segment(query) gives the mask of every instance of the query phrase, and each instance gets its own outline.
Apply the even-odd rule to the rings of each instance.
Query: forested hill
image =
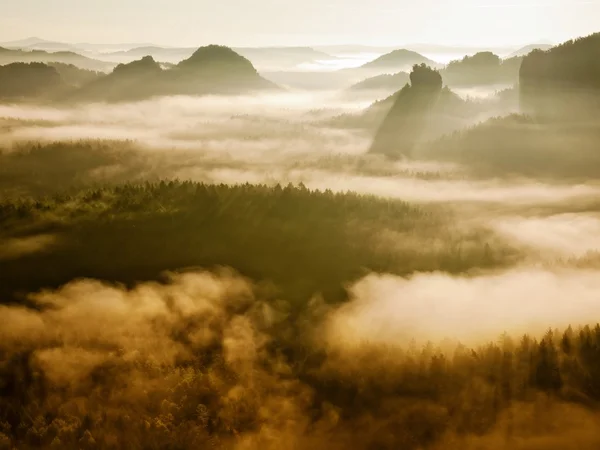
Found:
[[[521,103],[524,110],[539,116],[558,118],[562,119],[587,117],[600,111],[600,32],[589,36],[569,41],[545,51],[539,50],[534,50],[524,58],[520,71],[520,83]]]

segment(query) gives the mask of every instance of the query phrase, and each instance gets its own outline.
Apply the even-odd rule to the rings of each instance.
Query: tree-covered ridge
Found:
[[[155,96],[182,95],[238,94],[269,89],[277,89],[275,85],[261,77],[253,66],[251,62],[227,47],[212,45],[199,48],[191,57],[170,68],[165,71],[150,55],[132,63],[118,65],[111,74],[74,92],[70,99],[79,101],[96,100],[118,101],[139,100]]]
[[[273,84],[261,77],[253,66],[251,62],[227,47],[212,45],[199,48],[191,57],[168,69],[164,69],[150,55],[126,64],[120,64],[108,75],[83,70],[66,64],[53,62],[24,64],[18,63],[0,67],[0,99],[5,98],[47,99],[57,101],[122,101],[143,100],[154,96],[183,95],[235,94],[278,88]],[[51,72],[55,69],[59,76],[53,79]]]
[[[592,35],[569,41],[545,51],[535,50],[526,56],[523,61],[520,72],[520,80],[521,100],[523,108],[539,116],[562,117],[581,117],[597,111],[600,104],[599,98],[600,84],[600,32]]]
[[[514,57],[503,60],[498,56],[491,52],[481,52],[471,56],[466,56],[461,60],[456,60],[449,63],[441,72],[443,78],[445,83],[452,86],[471,85],[507,84],[512,85],[517,83],[519,79],[519,71],[523,57]]]
[[[73,65],[56,62],[43,63],[39,62],[28,63],[18,62],[0,66],[0,100],[38,100],[49,101],[54,100],[82,86],[106,76],[103,72],[81,69]]]
[[[222,265],[230,266],[255,279],[273,282],[290,297],[302,301],[319,291],[338,299],[344,284],[370,270],[403,274],[423,270],[444,270],[455,273],[475,267],[497,267],[515,259],[515,251],[484,230],[461,230],[453,226],[452,215],[435,209],[413,206],[403,202],[355,194],[312,191],[302,186],[213,185],[174,181],[121,186],[59,195],[43,200],[12,199],[0,204],[1,238],[7,243],[47,235],[56,236],[56,244],[43,251],[0,260],[0,284],[3,298],[13,298],[18,291],[29,292],[47,286],[57,286],[82,276],[128,283],[155,278],[165,271],[194,266],[211,267]]]
[[[308,315],[291,314],[283,302],[270,308],[263,304],[257,291],[229,274],[193,273],[173,278],[169,284],[145,284],[130,290],[82,280],[54,292],[39,293],[32,299],[37,308],[3,308],[2,313],[13,320],[0,330],[0,443],[5,448],[142,448],[175,449],[205,447],[234,448],[244,442],[252,448],[282,448],[293,443],[295,448],[371,449],[376,448],[429,449],[565,449],[574,439],[579,450],[594,450],[599,443],[596,406],[600,398],[600,325],[549,331],[540,339],[527,335],[515,340],[507,335],[479,347],[448,344],[360,346],[342,351],[329,348],[316,330],[327,321],[327,313],[316,308]]]
[[[421,148],[414,157],[458,162],[472,168],[474,173],[480,176],[501,175],[513,175],[537,177],[566,181],[596,179],[600,174],[600,152],[598,152],[598,142],[600,138],[600,126],[592,121],[579,124],[566,122],[562,123],[555,122],[545,123],[526,115],[513,114],[505,117],[497,117],[477,125],[441,138]]]
[[[56,69],[61,76],[64,82],[69,85],[75,87],[80,87],[101,77],[105,76],[105,73],[92,70],[82,69],[72,64],[58,63],[60,62],[54,62],[48,64]]]
[[[4,98],[13,100],[27,98],[38,98],[64,91],[67,87],[57,69],[42,63],[14,63],[0,67],[0,99]]]
[[[49,52],[41,50],[27,50],[9,49],[0,47],[0,65],[6,65],[14,63],[55,63],[72,64],[83,69],[97,71],[107,71],[112,69],[115,64],[113,63],[92,59],[70,51]]]

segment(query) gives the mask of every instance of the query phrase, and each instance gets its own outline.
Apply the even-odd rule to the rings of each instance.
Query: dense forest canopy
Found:
[[[512,85],[518,82],[519,76],[519,71],[522,61],[522,57],[517,56],[502,60],[500,57],[491,52],[481,52],[471,56],[466,56],[461,60],[456,60],[449,63],[442,72],[442,76],[445,82],[450,85],[477,85],[500,84]]]
[[[31,97],[38,97],[51,92],[61,91],[66,87],[62,78],[57,69],[42,63],[14,63],[4,66],[0,66],[0,98],[8,98],[15,99]]]
[[[259,73],[247,55],[288,64],[332,56],[303,47],[234,50],[220,46],[166,49],[144,45],[128,51],[111,51],[121,62],[109,74],[76,65],[70,53],[18,52],[61,59],[0,65],[0,450],[47,448],[81,449],[374,450],[597,450],[600,446],[600,164],[600,123],[593,111],[598,86],[598,35],[593,35],[544,51],[525,47],[506,59],[486,51],[440,66],[415,53],[398,50],[353,68],[321,68],[299,70],[294,76],[321,89],[279,89]]]

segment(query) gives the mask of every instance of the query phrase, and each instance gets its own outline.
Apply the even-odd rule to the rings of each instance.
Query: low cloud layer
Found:
[[[534,251],[538,252],[542,258],[570,257],[583,257],[591,253],[600,252],[600,216],[596,213],[565,213],[546,217],[527,217],[511,216],[496,219],[491,222],[492,227],[502,235],[515,240]]]
[[[544,398],[508,405],[497,415],[484,406],[494,398],[492,389],[476,376],[461,392],[462,399],[452,416],[447,408],[425,399],[407,398],[379,390],[393,384],[402,363],[389,349],[407,346],[409,337],[440,339],[447,335],[476,343],[491,333],[560,325],[598,315],[599,271],[544,271],[537,269],[519,269],[469,278],[424,273],[408,279],[372,274],[351,287],[351,302],[338,308],[313,303],[308,320],[292,321],[285,303],[269,305],[261,300],[260,290],[250,281],[226,270],[217,273],[197,272],[171,276],[166,284],[146,283],[130,289],[90,280],[75,281],[57,290],[40,293],[32,298],[38,308],[0,306],[5,325],[0,328],[0,382],[13,383],[12,400],[31,416],[23,442],[71,448],[117,447],[142,448],[146,445],[211,446],[243,450],[293,448],[301,449],[386,448],[419,448],[421,441],[436,449],[492,448],[503,449],[565,448],[574,438],[579,449],[594,449],[600,438],[596,430],[597,414],[584,408]],[[477,407],[495,419],[481,433],[454,433],[450,416],[460,420],[477,414]],[[306,360],[288,361],[277,348],[295,348],[286,339],[293,326],[305,331],[291,340],[306,353]],[[0,443],[10,448],[12,431],[3,422]],[[355,350],[366,344],[374,358],[355,357]],[[327,349],[320,365],[311,356],[320,346]],[[358,402],[354,407],[343,399],[347,388]],[[560,430],[553,426],[565,414],[574,420],[560,420]],[[301,368],[311,363],[312,369],[302,372]],[[377,353],[393,360],[377,359]],[[343,361],[356,361],[353,367]]]
[[[586,322],[600,313],[600,271],[565,269],[553,271],[534,268],[516,268],[504,272],[460,277],[442,273],[421,273],[408,278],[375,274],[369,276],[351,287],[352,301],[335,312],[330,319],[327,335],[335,347],[353,348],[364,344],[405,346],[411,339],[438,342],[448,338],[473,345],[485,340],[491,340],[505,332],[514,335],[521,333],[542,333],[549,327],[565,328]]]
[[[341,101],[330,94],[285,94],[239,97],[167,97],[135,103],[115,104],[92,104],[75,107],[56,108],[32,106],[0,106],[0,117],[23,121],[0,137],[5,143],[36,140],[44,141],[82,139],[122,139],[135,140],[145,146],[153,148],[191,148],[199,150],[214,147],[215,141],[223,141],[218,150],[226,146],[233,152],[242,154],[250,140],[265,150],[295,147],[295,140],[313,144],[312,150],[301,144],[300,148],[307,153],[322,152],[344,138],[342,130],[332,130],[319,122],[345,112],[358,111],[369,103]],[[364,151],[356,135],[350,134],[345,139],[355,141],[355,153]],[[343,151],[334,147],[333,152]]]
[[[11,259],[15,259],[30,254],[45,251],[49,251],[59,240],[58,236],[50,234],[42,234],[25,237],[0,240],[0,260]]]
[[[475,179],[457,164],[413,161],[392,162],[366,153],[372,141],[374,130],[333,126],[329,120],[343,113],[357,113],[367,105],[358,101],[344,101],[332,93],[320,94],[286,93],[251,97],[167,97],[135,103],[117,104],[92,104],[69,108],[56,108],[32,106],[0,106],[0,117],[7,118],[0,139],[4,144],[4,151],[27,151],[31,142],[75,141],[91,139],[134,140],[134,145],[115,145],[114,153],[122,152],[123,158],[113,157],[110,167],[89,167],[98,162],[89,154],[90,162],[76,174],[78,181],[110,181],[110,174],[133,174],[155,178],[176,178],[219,183],[303,183],[310,188],[357,192],[418,202],[465,202],[524,205],[560,203],[599,195],[600,186],[590,182],[571,185],[527,180]],[[134,162],[125,159],[135,152]],[[82,152],[90,150],[82,146]]]

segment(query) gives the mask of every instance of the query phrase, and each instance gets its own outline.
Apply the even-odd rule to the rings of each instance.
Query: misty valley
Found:
[[[64,44],[36,39],[0,44],[0,449],[217,449],[594,450],[600,446],[600,32],[559,44],[497,49],[424,46],[393,48],[359,46],[299,47],[129,47],[102,49],[91,44]]]

